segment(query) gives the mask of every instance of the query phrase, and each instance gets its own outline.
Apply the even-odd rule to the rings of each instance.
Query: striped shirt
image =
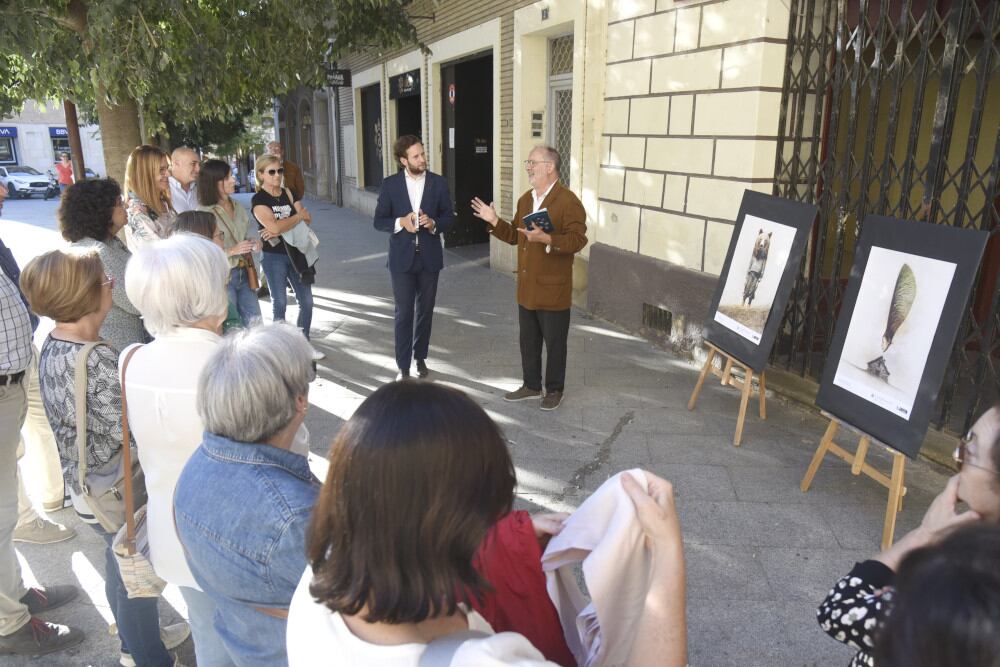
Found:
[[[28,312],[21,298],[20,291],[4,272],[0,271],[0,375],[8,375],[27,370],[32,358],[32,330]]]

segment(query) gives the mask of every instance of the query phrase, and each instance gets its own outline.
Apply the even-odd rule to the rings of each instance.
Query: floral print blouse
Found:
[[[817,610],[817,619],[822,629],[832,637],[858,651],[851,663],[850,667],[873,667],[875,663],[870,651],[874,650],[876,633],[880,630],[892,607],[895,590],[892,586],[894,572],[880,561],[870,560],[855,565],[852,570],[835,584]]]
[[[133,192],[129,192],[126,204],[127,222],[125,229],[125,237],[128,250],[134,253],[145,244],[168,236],[176,215],[172,209],[168,209],[163,215],[158,215]]]

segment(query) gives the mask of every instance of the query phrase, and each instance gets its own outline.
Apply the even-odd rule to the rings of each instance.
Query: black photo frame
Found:
[[[758,373],[764,370],[771,352],[817,212],[817,206],[784,199],[750,190],[745,190],[717,288],[712,300],[704,330],[705,339]],[[745,295],[749,285],[757,292],[763,279],[759,274],[754,285],[750,275],[757,252],[756,242],[757,230],[778,231],[781,247],[773,247],[778,241],[772,236],[768,237],[769,251],[785,257],[783,266],[775,273],[776,263],[765,257],[763,272],[770,297],[765,300],[767,307],[753,306],[753,299],[744,307]],[[742,303],[734,306],[736,296]],[[767,275],[767,265],[771,266],[771,274]]]
[[[866,216],[855,251],[854,261],[824,368],[816,404],[833,416],[910,458],[915,458],[924,440],[931,412],[939,392],[988,236],[986,232],[875,215]]]

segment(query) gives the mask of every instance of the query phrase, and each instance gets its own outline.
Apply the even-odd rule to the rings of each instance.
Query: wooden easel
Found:
[[[902,509],[903,496],[907,493],[904,481],[905,456],[846,423],[827,413],[821,413],[831,420],[799,486],[802,492],[807,492],[819,467],[828,452],[850,464],[852,475],[864,474],[888,489],[889,493],[882,537],[881,547],[884,551],[892,545],[897,515]],[[869,447],[873,441],[887,448],[893,456],[891,478],[865,462]],[[834,438],[841,424],[860,434],[859,444],[853,455],[834,442]]]
[[[721,385],[735,387],[741,390],[741,399],[737,422],[737,426],[733,442],[734,446],[740,446],[747,408],[750,397],[754,372],[751,368],[731,355],[710,343],[706,342],[709,353],[687,406],[689,410],[693,410],[706,378],[710,372],[717,377],[721,378]],[[759,398],[759,415],[762,420],[766,420],[766,388],[765,373],[761,372],[759,376],[758,394]],[[733,377],[732,372],[734,366],[744,369],[744,377],[742,381],[737,380]],[[720,370],[712,366],[716,354],[725,359],[724,367]]]

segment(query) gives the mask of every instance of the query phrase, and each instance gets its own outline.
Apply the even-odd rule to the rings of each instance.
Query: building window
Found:
[[[551,39],[549,43],[549,142],[559,152],[561,159],[559,174],[561,183],[569,184],[571,153],[572,109],[573,43],[573,34]]]
[[[17,161],[17,157],[14,142],[14,138],[8,137],[0,137],[0,164],[15,164]]]
[[[376,84],[361,89],[360,94],[363,173],[364,177],[364,186],[369,189],[376,189],[380,186],[384,176],[383,163],[383,149],[381,97],[380,86]]]
[[[301,163],[303,168],[308,171],[312,171],[314,167],[313,152],[313,131],[311,111],[311,106],[306,102],[302,102],[300,107],[299,138]]]

